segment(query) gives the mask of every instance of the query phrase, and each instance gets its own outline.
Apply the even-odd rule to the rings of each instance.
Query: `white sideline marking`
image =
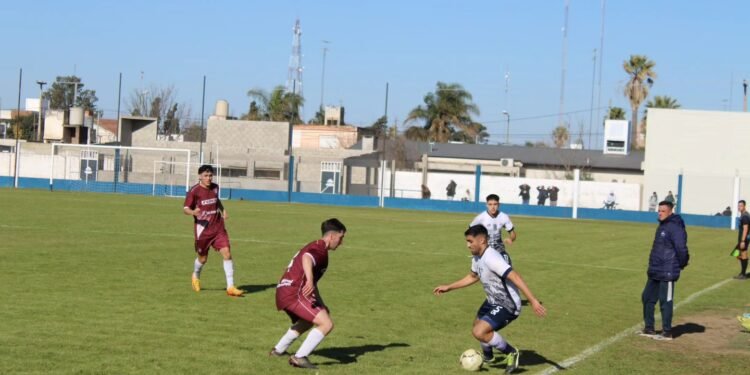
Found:
[[[619,333],[596,344],[586,349],[575,356],[569,358],[558,364],[563,368],[561,369],[567,369],[579,362],[584,360],[623,338],[629,335],[631,335],[641,327],[643,323],[639,323],[624,330]],[[675,310],[680,307],[691,302],[702,295],[712,291],[732,281],[732,279],[727,279],[692,294],[674,306]],[[546,375],[555,373],[561,370],[556,367],[552,366],[538,374]],[[656,317],[661,316],[657,313]]]
[[[523,259],[524,262],[535,263],[549,264],[553,265],[568,266],[576,267],[595,268],[614,270],[634,272],[643,272],[643,269],[636,269],[619,267],[605,266],[598,265],[578,264],[559,262],[550,261],[534,259]]]

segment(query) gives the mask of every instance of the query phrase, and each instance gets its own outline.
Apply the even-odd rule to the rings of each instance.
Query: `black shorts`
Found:
[[[477,312],[477,318],[486,322],[489,323],[493,330],[496,331],[505,327],[518,317],[518,316],[499,305],[492,305],[486,299]]]

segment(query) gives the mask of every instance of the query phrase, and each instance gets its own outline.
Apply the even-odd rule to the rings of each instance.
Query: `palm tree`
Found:
[[[656,95],[653,100],[649,100],[646,105],[647,108],[656,108],[677,109],[681,107],[681,106],[677,100],[669,96],[662,96]]]
[[[472,95],[459,84],[454,83],[450,84],[438,82],[434,93],[428,93],[424,98],[424,105],[420,105],[410,111],[405,123],[412,123],[418,121],[423,121],[423,126],[413,126],[407,129],[407,138],[409,134],[422,137],[424,133],[415,130],[408,132],[413,128],[421,128],[425,130],[429,140],[442,143],[449,141],[454,133],[460,130],[470,133],[474,132],[478,134],[476,124],[471,118],[471,115],[479,115],[479,109],[472,101]]]
[[[297,94],[286,91],[283,86],[278,85],[274,88],[270,94],[261,89],[250,89],[247,94],[252,99],[250,110],[243,118],[252,120],[287,121],[296,124],[302,123],[299,113],[299,108],[304,104],[304,98]]]
[[[640,105],[646,98],[649,92],[649,88],[653,85],[653,81],[657,76],[654,70],[655,63],[643,55],[631,55],[629,60],[624,61],[623,68],[629,76],[629,80],[624,89],[624,95],[630,100],[632,114],[631,131],[631,143],[634,148],[641,145],[641,141],[638,137],[640,130],[638,126],[638,109]]]
[[[569,134],[568,130],[566,126],[558,126],[553,130],[552,134],[553,142],[557,148],[562,148],[568,142],[569,138]]]

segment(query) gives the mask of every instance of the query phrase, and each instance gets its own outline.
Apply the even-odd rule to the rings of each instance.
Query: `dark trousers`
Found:
[[[643,291],[642,295],[644,324],[646,329],[654,329],[654,313],[656,301],[659,301],[662,321],[662,329],[665,331],[671,331],[672,327],[671,325],[673,313],[673,301],[675,281],[664,281],[648,279]]]

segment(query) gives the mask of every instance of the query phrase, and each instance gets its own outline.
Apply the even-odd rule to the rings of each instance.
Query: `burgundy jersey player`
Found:
[[[187,192],[183,210],[185,214],[193,216],[194,222],[195,249],[197,257],[194,263],[194,271],[192,275],[192,287],[197,292],[201,291],[200,282],[200,273],[207,260],[209,249],[211,246],[223,256],[227,287],[226,291],[229,296],[242,296],[243,292],[234,286],[233,273],[233,263],[230,248],[229,238],[224,225],[224,221],[227,217],[227,212],[219,198],[219,186],[212,182],[214,170],[211,165],[203,165],[198,169],[199,183],[195,185]]]
[[[289,357],[289,362],[291,366],[306,368],[317,368],[306,358],[333,328],[333,323],[330,317],[329,312],[320,295],[317,284],[324,274],[328,266],[328,252],[335,250],[342,244],[346,233],[346,227],[337,219],[333,218],[325,221],[321,224],[322,238],[303,247],[292,259],[279,282],[276,291],[276,301],[277,309],[285,311],[292,321],[292,325],[269,354],[273,356],[282,356],[287,355],[286,349],[302,334],[313,328],[295,354]]]

